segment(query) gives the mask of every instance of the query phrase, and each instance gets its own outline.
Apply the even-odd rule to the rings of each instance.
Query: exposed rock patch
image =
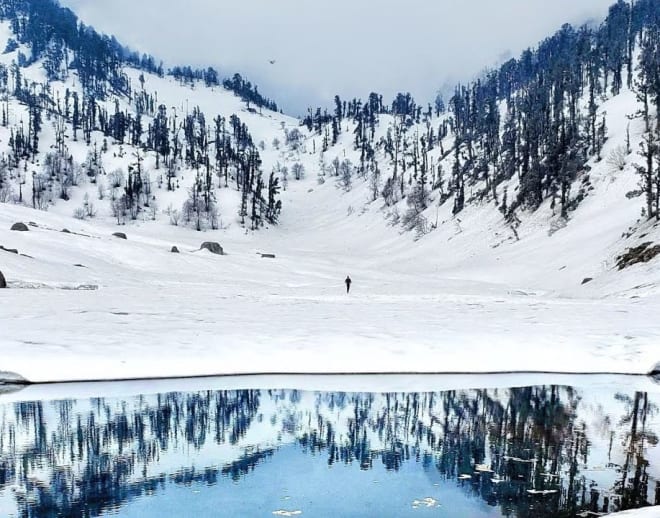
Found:
[[[15,231],[24,232],[29,231],[29,227],[25,224],[21,222],[16,222],[18,223],[13,224],[11,228],[11,231]]]
[[[113,236],[120,239],[126,240],[127,238],[126,234],[121,232],[117,232],[113,233]]]
[[[651,376],[655,378],[659,381],[660,381],[660,362],[655,365],[655,366],[651,371],[649,374]]]
[[[222,247],[219,243],[215,242],[205,242],[201,245],[200,249],[205,249],[214,254],[219,255],[224,255],[224,251]]]
[[[655,245],[651,242],[646,242],[636,247],[628,249],[627,252],[617,258],[617,265],[620,271],[636,264],[649,262],[657,256],[660,255],[660,245]]]

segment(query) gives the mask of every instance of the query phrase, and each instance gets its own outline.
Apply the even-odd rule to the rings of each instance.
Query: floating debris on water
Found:
[[[421,500],[414,500],[412,504],[412,507],[416,509],[420,507],[432,508],[440,506],[439,502],[435,499],[431,497],[428,497]]]
[[[559,491],[555,489],[553,490],[538,490],[530,489],[526,491],[528,492],[527,493],[531,495],[542,495],[540,496],[546,495],[555,494],[559,492]]]
[[[492,473],[493,471],[487,465],[483,464],[480,464],[475,467],[475,471],[481,473]]]

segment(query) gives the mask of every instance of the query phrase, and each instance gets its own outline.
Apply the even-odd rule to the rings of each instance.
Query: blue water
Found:
[[[208,391],[137,394],[129,397],[47,401],[0,402],[0,517],[39,517],[114,516],[140,518],[230,516],[325,516],[568,517],[585,512],[602,513],[660,503],[659,451],[658,445],[660,393],[621,392],[615,388],[541,386],[509,389],[383,394],[270,390]]]
[[[166,484],[156,498],[137,499],[125,507],[106,515],[136,518],[162,517],[164,508],[172,516],[216,516],[220,513],[237,516],[272,516],[275,511],[304,511],[302,515],[323,517],[340,516],[450,516],[483,517],[502,516],[499,512],[477,496],[466,497],[465,489],[452,480],[443,480],[431,468],[422,469],[415,463],[405,463],[398,472],[389,471],[382,465],[375,465],[373,469],[366,471],[354,465],[337,465],[329,467],[326,459],[318,455],[307,455],[298,447],[285,447],[276,456],[264,461],[258,469],[244,476],[237,483],[223,477],[214,484],[196,482],[189,485]],[[422,503],[415,510],[412,503],[431,497],[438,501],[438,506],[428,507]]]

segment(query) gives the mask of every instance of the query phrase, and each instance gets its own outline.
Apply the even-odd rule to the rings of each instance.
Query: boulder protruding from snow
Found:
[[[26,224],[21,222],[16,222],[18,223],[13,224],[11,228],[11,231],[15,231],[24,232],[29,231],[29,228]]]
[[[11,253],[16,254],[18,254],[19,253],[17,249],[13,249],[5,248],[4,246],[0,245],[0,250]]]
[[[589,277],[585,278],[582,282],[582,286],[583,285],[587,284],[593,281],[593,278],[590,278]]]
[[[71,234],[71,231],[65,228],[60,232],[67,234]]]
[[[222,247],[219,243],[215,242],[205,242],[201,245],[200,249],[205,249],[214,254],[219,255],[224,255],[224,251]]]
[[[4,276],[0,270],[0,289],[2,289],[7,288],[7,284]]]
[[[261,256],[261,258],[275,259],[276,257],[276,255],[275,254],[267,253],[262,253]]]
[[[655,365],[655,366],[651,371],[649,374],[651,376],[657,379],[660,379],[660,362]]]
[[[171,249],[171,253],[175,253],[176,254],[180,253],[179,249],[177,248],[179,247],[173,246]]]
[[[113,236],[120,239],[126,240],[127,238],[126,234],[121,232],[117,232],[113,233]]]

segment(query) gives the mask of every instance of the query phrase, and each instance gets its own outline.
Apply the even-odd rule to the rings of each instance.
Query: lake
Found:
[[[0,517],[87,517],[326,516],[587,517],[660,503],[660,386],[649,378],[567,377],[544,377],[538,386],[515,377],[480,376],[471,379],[427,377],[415,391],[402,389],[419,386],[418,379],[396,378],[396,384],[376,378],[366,383],[346,378],[269,379],[210,380],[32,387],[0,395]],[[277,387],[304,386],[302,391]]]

